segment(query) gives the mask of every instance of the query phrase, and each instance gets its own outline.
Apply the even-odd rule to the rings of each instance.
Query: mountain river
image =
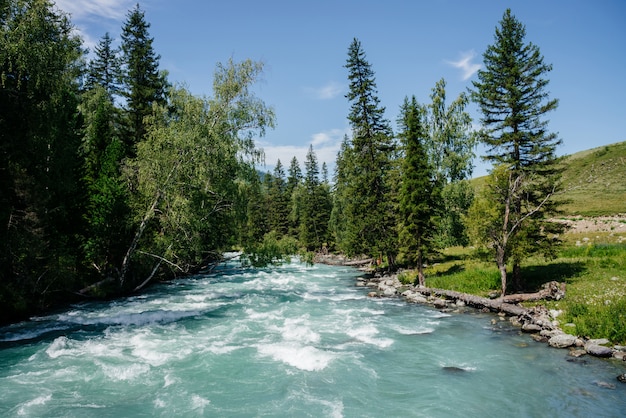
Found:
[[[232,268],[153,286],[146,294],[107,302],[77,304],[68,309],[0,329],[0,416],[61,417],[151,417],[155,416],[286,417],[626,417],[626,386],[615,378],[626,371],[624,362],[586,357],[573,362],[565,350],[553,349],[532,339],[496,316],[469,309],[463,313],[442,313],[428,306],[410,305],[399,299],[368,299],[366,289],[354,287],[359,271],[348,267],[311,266],[294,262],[282,266],[257,270]]]

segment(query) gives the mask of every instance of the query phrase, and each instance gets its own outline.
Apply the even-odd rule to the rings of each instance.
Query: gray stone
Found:
[[[443,299],[435,299],[433,303],[435,308],[441,309],[442,308],[446,308],[447,306],[447,301]]]
[[[569,352],[569,356],[577,358],[581,357],[586,355],[588,353],[584,350],[580,349],[574,349]]]
[[[600,339],[591,339],[587,342],[590,344],[606,346],[606,345],[610,344],[610,341],[608,339],[604,338]]]
[[[548,340],[548,344],[552,347],[559,348],[567,348],[572,346],[576,344],[577,337],[572,335],[563,333],[564,334],[559,334],[552,337]]]
[[[386,287],[383,291],[384,296],[394,296],[396,293],[396,289],[393,287]]]
[[[613,350],[610,348],[595,344],[586,344],[585,347],[585,351],[589,354],[593,356],[600,357],[611,357],[613,354]]]
[[[593,384],[599,387],[609,389],[614,389],[616,388],[615,384],[610,383],[603,381],[594,381]]]
[[[536,333],[541,331],[542,329],[543,328],[539,325],[532,323],[524,323],[522,327],[522,331],[524,332],[531,333]]]

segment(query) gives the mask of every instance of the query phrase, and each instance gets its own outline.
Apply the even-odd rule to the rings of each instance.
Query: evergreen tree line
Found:
[[[549,255],[558,243],[558,227],[543,221],[556,210],[559,170],[554,151],[560,140],[548,131],[543,115],[557,107],[557,101],[548,99],[543,76],[550,69],[534,44],[524,44],[525,28],[506,10],[473,89],[447,104],[444,79],[435,84],[428,104],[420,104],[413,95],[402,102],[395,135],[378,100],[374,73],[357,38],[349,47],[346,68],[348,72],[351,134],[343,139],[332,181],[311,146],[304,162],[304,172],[294,156],[287,170],[279,160],[272,173],[260,173],[255,167],[264,159],[253,140],[274,126],[274,111],[249,90],[263,71],[262,65],[249,60],[216,65],[211,97],[198,97],[168,81],[166,72],[161,70],[145,16],[139,5],[129,11],[121,31],[119,49],[110,34],[105,34],[89,58],[67,17],[48,0],[7,0],[0,7],[0,273],[0,303],[3,307],[2,321],[12,321],[58,304],[86,297],[105,297],[139,291],[156,278],[203,272],[228,249],[243,248],[252,265],[265,265],[293,253],[339,252],[349,256],[367,256],[393,267],[402,265],[418,267],[420,284],[424,284],[423,267],[441,247],[481,242],[489,248],[502,272],[504,294],[508,264],[516,274],[524,257],[539,250]],[[487,184],[478,197],[469,183],[477,140],[490,146],[486,158],[495,164]],[[483,114],[481,131],[473,133],[466,108],[470,100],[477,102]]]

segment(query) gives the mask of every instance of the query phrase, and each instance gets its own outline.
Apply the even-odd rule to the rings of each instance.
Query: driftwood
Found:
[[[507,303],[516,303],[529,301],[546,300],[561,300],[565,295],[565,283],[559,283],[554,281],[543,284],[543,289],[535,293],[513,294],[504,296],[503,301]]]
[[[413,290],[426,296],[430,295],[448,298],[446,299],[460,300],[469,305],[478,308],[487,308],[492,311],[501,312],[514,316],[525,314],[529,311],[526,308],[510,303],[503,302],[502,299],[490,299],[481,297],[474,295],[453,291],[433,288],[421,288],[417,287]]]

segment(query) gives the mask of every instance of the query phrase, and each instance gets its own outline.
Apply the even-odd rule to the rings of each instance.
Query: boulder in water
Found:
[[[611,348],[603,346],[596,344],[589,344],[585,345],[585,351],[589,354],[593,356],[600,357],[610,357],[613,355],[613,351]]]
[[[466,372],[466,370],[462,368],[454,366],[444,366],[443,365],[442,370],[449,373],[462,373]]]
[[[564,334],[558,334],[552,337],[548,340],[548,344],[553,347],[558,348],[567,348],[575,345],[576,343],[577,337],[572,335],[563,333]]]

